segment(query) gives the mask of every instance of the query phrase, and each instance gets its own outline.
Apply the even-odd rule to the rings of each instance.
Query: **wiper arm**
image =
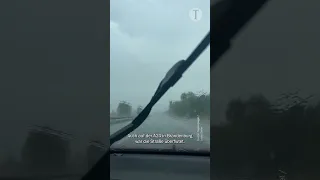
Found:
[[[231,40],[236,34],[255,14],[268,0],[223,0],[211,6],[211,28],[213,32],[212,40],[213,42],[214,48],[210,57],[210,66],[214,66],[223,54],[230,48]],[[186,60],[182,60],[177,63],[176,70],[166,83],[163,79],[158,87],[157,91],[148,104],[136,118],[131,123],[114,134],[110,140],[110,145],[121,139],[141,125],[148,116],[152,108],[155,104],[166,92],[173,85],[180,79],[182,75],[210,43],[210,31],[198,46]],[[98,162],[83,178],[83,180],[110,178],[107,168],[109,167],[109,152],[107,152]]]
[[[126,136],[140,126],[145,120],[151,112],[152,108],[167,91],[170,87],[174,86],[177,81],[181,78],[183,74],[210,44],[210,30],[201,42],[189,56],[186,60],[181,60],[176,63],[168,72],[164,78],[160,83],[154,95],[146,106],[130,124],[124,127],[111,135],[110,140],[110,146],[117,141],[121,139]],[[109,148],[104,155],[90,171],[82,178],[83,180],[98,179],[110,178],[108,174],[103,172],[109,171],[104,168],[108,168],[109,160]]]
[[[176,63],[169,71],[166,76],[160,83],[154,95],[151,99],[149,103],[147,105],[130,124],[124,127],[110,136],[110,146],[117,141],[121,139],[133,131],[137,128],[143,123],[150,113],[153,107],[170,88],[170,87],[174,86],[177,81],[181,78],[183,74],[191,65],[201,54],[206,48],[210,43],[210,32],[208,32],[208,33],[205,37],[192,53],[190,55],[186,60],[181,60]]]
[[[211,11],[213,19],[210,19],[214,22],[211,28],[213,29],[213,34],[212,41],[218,45],[213,48],[215,48],[213,52],[210,57],[211,61],[210,65],[213,65],[230,47],[230,43],[232,39],[239,31],[255,14],[268,0],[241,0],[243,1],[235,0],[225,0],[219,2],[212,6]],[[148,104],[136,118],[128,125],[124,127],[115,133],[110,137],[110,146],[115,142],[121,139],[141,125],[151,112],[152,108],[167,91],[171,87],[182,77],[182,75],[200,55],[210,43],[210,31],[201,42],[186,60],[182,60],[177,63],[173,67],[168,73],[173,73],[166,76],[161,82],[158,87],[156,92]]]

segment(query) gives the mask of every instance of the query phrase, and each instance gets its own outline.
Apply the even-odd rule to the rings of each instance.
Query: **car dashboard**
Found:
[[[210,156],[175,155],[163,154],[140,154],[136,153],[132,154],[128,153],[114,153],[110,155],[110,175],[112,180],[141,180],[141,178],[145,178],[155,180],[164,180],[162,179],[171,180],[171,179],[178,180],[210,180]]]

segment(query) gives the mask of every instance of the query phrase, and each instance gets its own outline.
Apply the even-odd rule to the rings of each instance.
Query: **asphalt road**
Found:
[[[117,148],[149,148],[153,149],[172,148],[174,143],[177,149],[190,149],[194,150],[201,149],[210,150],[210,128],[209,121],[200,119],[199,124],[197,119],[179,119],[171,117],[167,115],[162,114],[153,115],[148,117],[144,123],[129,135],[121,140],[115,143],[112,147]],[[112,134],[131,122],[123,122],[125,123],[110,124],[110,134]]]

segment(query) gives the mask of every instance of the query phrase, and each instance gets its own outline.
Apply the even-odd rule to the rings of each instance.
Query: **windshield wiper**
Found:
[[[110,146],[117,141],[123,138],[140,126],[145,120],[151,112],[152,108],[167,91],[170,87],[174,86],[177,81],[181,78],[183,74],[210,44],[210,30],[205,37],[195,49],[189,56],[186,60],[181,60],[176,63],[167,73],[163,79],[160,83],[155,93],[147,105],[137,116],[130,124],[124,127],[116,132],[110,136]],[[107,152],[87,174],[83,178],[83,180],[89,179],[93,179],[98,178],[98,179],[109,178],[107,174],[102,173],[106,171],[104,168],[108,167],[110,150],[108,148]]]
[[[152,109],[152,108],[159,100],[168,90],[170,87],[174,86],[177,81],[181,78],[183,74],[191,65],[201,54],[209,45],[210,43],[210,32],[207,33],[207,34],[201,42],[190,55],[186,60],[181,60],[176,63],[167,73],[166,75],[160,83],[154,95],[151,99],[149,103],[147,105],[130,124],[124,127],[116,132],[110,136],[110,146],[117,141],[118,141],[126,136],[137,128],[143,123],[150,113]]]
[[[211,40],[213,43],[213,50],[210,55],[210,66],[214,66],[220,58],[231,46],[231,40],[239,31],[255,14],[268,0],[222,0],[217,3],[212,5],[210,10],[211,14],[211,28],[213,35]],[[182,77],[182,75],[204,50],[210,43],[210,31],[198,46],[186,60],[182,60],[176,63],[169,71],[158,87],[154,95],[149,103],[131,123],[113,134],[110,138],[110,146],[115,142],[121,139],[141,125],[148,116],[152,108],[156,103],[167,91],[171,87]],[[104,168],[109,168],[109,149],[106,153],[88,173],[82,178],[83,180],[98,179],[110,178],[109,171]]]

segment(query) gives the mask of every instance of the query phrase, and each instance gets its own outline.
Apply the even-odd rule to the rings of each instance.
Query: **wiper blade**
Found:
[[[214,48],[210,55],[210,66],[214,66],[221,56],[227,52],[231,47],[231,42],[234,37],[252,18],[269,0],[222,0],[212,6],[210,10],[211,14],[210,16],[211,26],[211,31],[214,33],[211,37],[211,41],[213,42]]]
[[[147,105],[130,124],[124,127],[110,136],[110,146],[117,141],[121,139],[133,131],[141,125],[145,120],[151,112],[152,108],[167,91],[170,87],[174,86],[177,81],[181,78],[183,74],[210,44],[210,30],[205,37],[189,56],[186,60],[181,60],[176,63],[168,72],[165,77],[160,83],[154,95],[150,101]],[[83,180],[90,179],[101,179],[108,178],[109,174],[102,173],[106,171],[104,168],[107,168],[109,163],[109,149],[104,155],[90,171],[82,178]]]
[[[133,131],[137,128],[143,123],[150,113],[153,107],[169,89],[171,87],[181,78],[183,74],[191,65],[201,54],[206,48],[210,43],[210,32],[208,32],[208,33],[205,37],[192,53],[190,55],[186,60],[182,60],[176,63],[174,67],[172,72],[169,71],[168,73],[173,73],[169,75],[168,79],[163,79],[166,81],[161,81],[154,95],[148,104],[132,122],[118,131],[111,135],[110,140],[110,146],[117,141],[121,139]]]
[[[213,41],[214,49],[210,55],[210,66],[214,66],[223,54],[230,48],[231,40],[238,32],[255,14],[268,0],[223,0],[211,6],[211,28],[213,32],[212,41]],[[148,105],[143,110],[131,123],[114,134],[111,138],[110,143],[111,145],[118,140],[124,137],[142,124],[149,114],[154,105],[163,95],[164,93],[180,79],[183,73],[196,59],[210,43],[210,31],[202,42],[198,46],[190,56],[185,60],[179,61],[180,65],[173,78],[165,84],[165,88],[161,88],[161,83],[159,86],[155,94]],[[83,178],[83,180],[110,178],[107,168],[109,167],[109,150],[88,173]]]

